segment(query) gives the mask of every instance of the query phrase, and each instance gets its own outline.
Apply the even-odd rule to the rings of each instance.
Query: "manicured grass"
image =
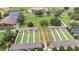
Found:
[[[62,39],[62,40],[66,40],[66,39],[60,30],[57,30]],[[62,29],[61,28],[61,30],[62,30]]]
[[[27,44],[27,40],[28,32],[24,32],[24,35],[23,44]]]
[[[20,44],[22,36],[22,34],[24,33],[20,32],[16,43],[19,44]]]
[[[49,22],[47,23],[50,23],[50,19],[54,18],[52,17],[54,16],[45,16],[41,17],[33,15],[29,15],[29,14],[25,16],[24,23],[22,26],[25,26],[23,27],[27,26],[28,22],[33,22],[34,26],[39,26],[41,20],[45,20]]]
[[[71,33],[68,34],[66,31],[67,30],[62,30],[65,34],[67,36],[68,40],[72,40],[72,39],[69,34]]]
[[[54,40],[54,39],[50,31],[48,31],[48,36],[51,42]]]
[[[56,40],[60,40],[60,39],[55,30],[53,30],[54,35],[56,39]]]
[[[33,43],[33,32],[30,32],[30,34],[29,43]]]
[[[39,43],[39,39],[40,41],[39,37],[40,33],[39,35],[38,32],[35,32],[35,42],[38,43]]]
[[[69,25],[71,21],[72,20],[68,17],[62,16],[60,16],[60,20],[62,21],[67,25]]]
[[[67,33],[66,30],[63,30],[63,29],[56,29],[56,30],[54,29],[52,31],[54,35],[52,36],[51,32],[50,31],[48,35],[49,35],[49,38],[51,42],[54,41],[54,38],[52,37],[55,36],[57,42],[57,40],[61,40],[62,39],[62,40],[67,40],[67,39],[70,40],[72,39],[71,36],[69,35],[70,33],[69,32]],[[57,30],[58,33],[58,32],[61,38],[61,39],[59,38],[58,34],[56,33],[56,30]],[[62,30],[62,32],[60,30]],[[62,33],[62,32],[64,32]],[[64,33],[64,34],[63,33]],[[65,36],[64,36],[65,35]]]

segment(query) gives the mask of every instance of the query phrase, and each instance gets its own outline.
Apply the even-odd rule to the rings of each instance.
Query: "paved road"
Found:
[[[42,48],[41,44],[37,43],[34,43],[30,44],[23,44],[19,45],[15,44],[11,45],[10,51],[11,50],[12,51],[16,51],[24,49],[29,50],[29,49],[38,48]]]
[[[77,40],[66,40],[64,41],[53,41],[50,45],[51,47],[55,47],[53,46],[57,47],[64,46],[64,47],[73,46],[79,46],[79,41]],[[12,51],[17,51],[21,49],[27,49],[38,48],[42,48],[41,44],[39,43],[34,43],[32,44],[20,44],[22,45],[13,44],[10,49],[11,51],[14,50]]]
[[[62,46],[66,47],[71,46],[79,46],[79,41],[77,40],[66,40],[64,41],[54,41],[51,43],[51,47],[58,47]]]

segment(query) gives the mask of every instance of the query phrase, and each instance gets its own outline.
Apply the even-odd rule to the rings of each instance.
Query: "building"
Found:
[[[12,27],[16,25],[18,25],[16,24],[21,22],[22,19],[23,21],[23,17],[22,13],[18,12],[12,12],[8,15],[10,16],[4,17],[4,18],[0,20],[0,27]]]

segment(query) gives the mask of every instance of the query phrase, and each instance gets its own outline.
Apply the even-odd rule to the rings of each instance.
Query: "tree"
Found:
[[[34,26],[32,22],[28,22],[28,27],[33,27]]]
[[[50,20],[50,24],[53,26],[61,26],[61,22],[58,18],[54,18]]]
[[[0,20],[2,18],[1,11],[0,13]]]
[[[10,14],[6,13],[3,15],[5,17],[9,15]]]
[[[65,10],[68,10],[70,8],[68,7],[64,7]]]
[[[52,14],[50,13],[52,12],[48,10],[46,13],[48,15]]]
[[[78,24],[75,22],[73,22],[69,24],[71,27],[72,28],[78,28]]]
[[[51,50],[56,51],[57,51],[57,48],[55,47]]]
[[[65,28],[70,32],[71,32],[72,28],[68,27]]]
[[[77,39],[78,39],[78,35],[74,35],[74,38]]]
[[[72,16],[72,14],[74,13],[70,12],[69,11],[68,16]]]
[[[63,46],[60,46],[59,51],[65,51],[65,50]]]
[[[64,11],[64,10],[59,9],[53,12],[53,13],[55,17],[59,17]]]
[[[79,7],[75,7],[74,10],[75,13],[79,13]]]
[[[16,36],[8,29],[7,30],[4,35],[3,39],[4,41],[14,43],[15,39]]]
[[[34,14],[38,16],[43,16],[44,13],[43,10],[35,10]]]
[[[79,47],[75,46],[74,49],[74,51],[79,51]]]
[[[40,20],[40,26],[48,26],[48,22],[46,20],[42,20],[41,22]]]
[[[67,49],[65,50],[69,51],[73,51],[72,47],[67,47]]]

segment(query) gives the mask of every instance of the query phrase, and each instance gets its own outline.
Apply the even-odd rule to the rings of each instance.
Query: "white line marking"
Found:
[[[72,39],[73,41],[74,39],[67,30],[66,31],[68,34]]]
[[[33,29],[33,43],[35,43],[35,31]]]
[[[16,43],[19,36],[19,34],[18,32],[16,39],[15,38],[15,43]]]
[[[30,34],[29,30],[28,32],[27,43],[28,45],[29,42]]]
[[[70,36],[72,39],[73,41],[74,39],[67,30],[66,31]],[[66,24],[61,20],[61,21],[66,27]],[[60,18],[59,17],[59,19],[60,19]]]
[[[64,32],[60,29],[61,33],[63,34],[66,39],[67,41],[68,39]]]
[[[22,44],[24,37],[24,31],[22,35],[21,42],[20,43]]]
[[[57,30],[56,28],[55,30],[60,39],[61,41],[62,39]]]
[[[50,30],[53,37],[56,42],[56,39],[52,30],[53,29]]]
[[[65,27],[67,25],[59,18],[59,19],[61,22],[61,24],[62,22]]]

